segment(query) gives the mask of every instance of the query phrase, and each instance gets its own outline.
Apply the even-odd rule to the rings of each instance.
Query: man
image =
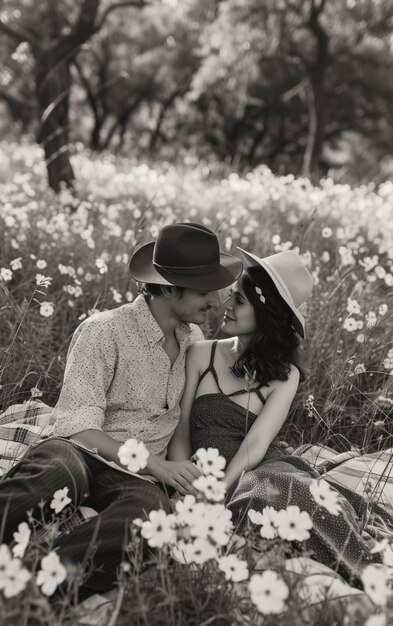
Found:
[[[94,570],[83,586],[82,595],[108,590],[114,583],[130,521],[158,508],[171,511],[165,485],[183,494],[195,492],[192,483],[199,473],[191,461],[171,462],[166,460],[166,448],[180,417],[179,404],[185,380],[185,354],[190,343],[203,337],[200,329],[192,324],[202,324],[209,308],[219,305],[217,290],[226,287],[237,279],[242,269],[239,259],[220,252],[216,234],[202,225],[188,223],[164,226],[155,243],[143,245],[132,256],[129,267],[131,276],[145,287],[134,303],[91,316],[78,327],[70,344],[62,389],[55,410],[54,437],[35,446],[9,473],[0,487],[0,518],[4,517],[2,541],[10,542],[19,523],[26,520],[26,511],[32,508],[34,517],[42,517],[38,504],[42,499],[47,503],[43,513],[49,517],[53,513],[48,506],[55,491],[67,487],[73,506],[82,504],[98,510],[99,515],[59,538],[56,547],[62,561],[75,564],[83,561],[94,544]],[[119,464],[118,447],[129,438],[135,438],[144,442],[150,453],[144,477],[133,476],[108,465],[105,461]]]

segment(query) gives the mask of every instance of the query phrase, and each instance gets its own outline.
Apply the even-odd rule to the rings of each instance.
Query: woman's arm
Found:
[[[228,490],[237,482],[243,471],[247,471],[252,469],[258,465],[263,459],[269,446],[280,430],[288,414],[292,402],[298,387],[300,375],[296,367],[292,367],[287,381],[280,381],[275,383],[273,391],[269,395],[262,410],[238,450],[236,454],[228,466],[225,472],[225,481]]]
[[[186,380],[184,392],[180,403],[181,415],[178,425],[168,445],[167,459],[173,461],[189,460],[191,456],[190,425],[190,416],[191,410],[198,384],[202,365],[205,359],[203,358],[206,352],[206,345],[212,342],[198,341],[191,345],[188,351],[186,361]]]

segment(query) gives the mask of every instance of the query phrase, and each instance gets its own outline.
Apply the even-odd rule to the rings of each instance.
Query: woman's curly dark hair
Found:
[[[242,277],[242,287],[247,298],[253,306],[256,320],[256,328],[247,346],[232,366],[232,371],[235,376],[242,378],[246,374],[253,376],[261,385],[267,385],[274,380],[287,380],[291,364],[295,365],[300,371],[301,379],[304,379],[304,372],[300,364],[299,351],[300,338],[294,333],[293,319],[294,315],[290,308],[281,297],[274,283],[266,271],[261,266],[253,266],[246,269]],[[260,288],[265,299],[264,303],[260,300],[260,296],[256,291],[256,287]]]

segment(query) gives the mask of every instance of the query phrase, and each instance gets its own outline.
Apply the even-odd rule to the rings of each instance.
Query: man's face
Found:
[[[218,307],[220,304],[219,296],[217,291],[204,291],[186,288],[180,293],[172,290],[171,304],[172,312],[179,322],[202,324],[205,320],[208,310],[213,307]]]

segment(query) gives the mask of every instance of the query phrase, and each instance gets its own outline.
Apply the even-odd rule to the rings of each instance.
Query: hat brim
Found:
[[[193,289],[198,289],[206,291],[222,289],[232,284],[241,275],[243,267],[240,259],[231,255],[224,253],[220,253],[220,265],[218,269],[211,272],[192,275],[165,274],[165,277],[159,273],[152,263],[155,241],[145,244],[135,251],[129,262],[129,270],[132,277],[139,282],[175,286]]]
[[[278,272],[267,262],[253,254],[246,251],[238,247],[237,247],[243,259],[246,266],[247,267],[258,265],[262,267],[268,274],[273,281],[280,295],[292,311],[294,316],[293,319],[294,327],[297,333],[304,339],[306,338],[304,317],[296,307],[286,286]]]

